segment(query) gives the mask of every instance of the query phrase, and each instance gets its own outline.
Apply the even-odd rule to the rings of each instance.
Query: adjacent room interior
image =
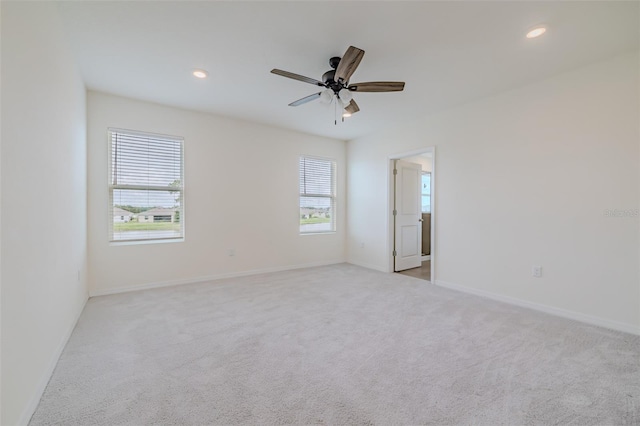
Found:
[[[393,270],[401,274],[429,281],[431,280],[431,256],[432,236],[431,229],[434,228],[435,217],[432,213],[432,201],[431,192],[433,177],[434,148],[430,148],[416,155],[402,156],[391,161],[391,168],[392,172],[390,190],[392,202],[390,207],[393,211],[392,216],[394,238],[392,252]],[[416,182],[407,186],[407,182],[402,182],[402,168],[398,160],[407,163],[411,170],[416,170],[415,176],[410,180]],[[409,218],[409,227],[402,227],[400,221],[402,217],[403,209],[407,202],[413,217]],[[403,246],[408,242],[401,239],[406,235],[409,239],[407,251]],[[399,188],[403,184],[406,188]]]
[[[640,402],[640,4],[636,2],[197,2],[183,1],[115,2],[1,1],[0,286],[0,425],[224,424],[639,424]],[[406,164],[401,176],[407,197],[398,202],[394,168]]]

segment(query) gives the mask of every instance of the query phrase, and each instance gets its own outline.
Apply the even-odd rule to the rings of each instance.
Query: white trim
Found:
[[[473,288],[436,279],[435,284],[439,286],[490,299],[509,304],[526,308],[569,319],[589,324],[636,335],[640,335],[640,327],[629,324],[623,323],[559,308],[528,301]]]
[[[338,192],[337,159],[333,158],[333,159],[321,157],[317,157],[305,155],[300,155],[298,162],[298,176],[300,181],[300,164],[303,159],[306,159],[329,162],[331,165],[331,180],[332,194],[328,195],[320,194],[314,194],[300,193],[298,200],[300,201],[303,197],[320,198],[327,198],[330,200],[331,208],[331,213],[330,222],[332,229],[325,231],[300,231],[299,227],[299,235],[318,234],[335,233],[337,230],[337,204]],[[298,208],[297,221],[299,225],[300,219],[300,212]]]
[[[430,215],[430,255],[429,255],[431,261],[430,268],[430,282],[435,282],[436,278],[436,265],[435,261],[436,241],[436,205],[437,205],[435,196],[436,192],[436,148],[434,145],[431,149],[431,168],[432,166],[430,182],[431,186],[430,207],[431,214]],[[434,260],[431,260],[432,256]]]
[[[393,205],[395,197],[395,189],[393,175],[393,161],[399,159],[410,157],[426,153],[431,153],[431,164],[432,166],[431,175],[431,255],[433,258],[431,262],[431,279],[435,281],[436,275],[436,264],[435,260],[436,236],[435,219],[436,213],[435,209],[436,205],[435,195],[436,189],[436,166],[435,162],[436,154],[436,145],[426,147],[391,155],[387,157],[387,174],[388,178],[387,195],[387,219],[386,223],[387,229],[387,244],[389,260],[386,268],[382,272],[394,272],[394,257],[391,255],[394,249],[395,239],[394,218],[392,213],[394,208]],[[373,269],[383,270],[376,267]]]
[[[108,127],[107,130],[110,133],[114,132],[121,133],[126,133],[135,135],[141,137],[149,136],[161,138],[177,142],[179,141],[184,142],[184,137],[182,136],[171,135],[144,131],[135,130],[120,128],[112,127]]]
[[[345,259],[337,259],[329,261],[315,262],[304,264],[259,269],[236,272],[189,278],[172,280],[112,288],[104,290],[90,291],[90,297],[102,296],[137,291],[173,286],[198,283],[212,281],[229,278],[240,277],[268,273],[323,266],[345,263]]]
[[[27,425],[30,421],[37,408],[45,390],[50,380],[61,355],[68,341],[71,336],[86,305],[88,297],[81,306],[75,316],[75,319],[65,333],[58,346],[54,352],[50,360],[48,365],[37,384],[35,389],[29,399],[27,404],[19,418],[18,425]]]
[[[299,236],[304,237],[302,236],[313,235],[318,235],[335,234],[338,232],[336,231],[313,231],[315,232],[310,232],[300,233]]]
[[[167,240],[177,240],[180,242],[184,241],[186,233],[185,227],[185,139],[181,136],[176,136],[166,135],[149,132],[130,130],[108,127],[107,130],[107,184],[109,196],[108,211],[108,229],[109,243],[120,243],[125,241],[131,244],[142,244],[160,242],[167,242]],[[161,191],[167,191],[170,186],[132,185],[128,185],[112,184],[112,172],[113,164],[112,160],[113,140],[113,135],[118,133],[140,137],[151,137],[167,141],[179,143],[180,149],[180,177],[181,187],[173,190],[180,193],[180,208],[179,206],[181,236],[174,238],[147,238],[127,240],[114,240],[114,228],[113,213],[114,203],[113,194],[114,190],[138,190]]]
[[[431,256],[429,255],[424,255],[421,257],[421,261],[427,261],[431,260]]]
[[[371,263],[362,262],[354,260],[348,260],[347,263],[365,268],[387,273],[392,272],[378,265],[370,264]]]
[[[112,246],[140,245],[147,244],[152,244],[175,243],[180,243],[185,241],[185,237],[177,237],[175,238],[153,239],[147,239],[135,240],[137,239],[129,240],[118,240],[110,241],[108,245]]]
[[[397,153],[389,156],[388,158],[391,159],[401,159],[409,157],[417,156],[424,153],[431,152],[434,147],[435,146],[427,146],[429,147],[420,148],[409,151],[406,151],[401,153]]]

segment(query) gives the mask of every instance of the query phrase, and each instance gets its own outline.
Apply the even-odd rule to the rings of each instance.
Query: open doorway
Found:
[[[391,271],[432,282],[434,274],[433,262],[434,232],[433,196],[434,168],[435,148],[426,148],[422,150],[396,155],[390,158],[390,186],[391,190],[390,205],[391,214],[390,218],[391,266]]]

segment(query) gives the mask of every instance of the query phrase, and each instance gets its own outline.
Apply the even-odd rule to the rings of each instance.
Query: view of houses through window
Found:
[[[183,140],[179,138],[110,129],[109,135],[110,153],[110,179],[109,192],[111,209],[110,214],[111,241],[130,241],[153,240],[181,238],[184,234],[183,205]]]

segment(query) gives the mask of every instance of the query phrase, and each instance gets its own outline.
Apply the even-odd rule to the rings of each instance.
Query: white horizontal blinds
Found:
[[[111,241],[129,241],[179,238],[183,237],[183,140],[179,138],[110,129],[109,136],[111,159],[110,169]]]
[[[335,230],[335,162],[331,160],[306,157],[300,157],[299,169],[300,207],[300,233],[330,232]]]
[[[334,164],[332,161],[305,157],[300,158],[300,191],[301,195],[325,195],[332,196],[334,192],[333,172]]]
[[[112,132],[112,185],[121,185],[151,187],[166,187],[177,181],[181,180],[182,168],[182,140],[167,139],[161,136],[155,136]]]

